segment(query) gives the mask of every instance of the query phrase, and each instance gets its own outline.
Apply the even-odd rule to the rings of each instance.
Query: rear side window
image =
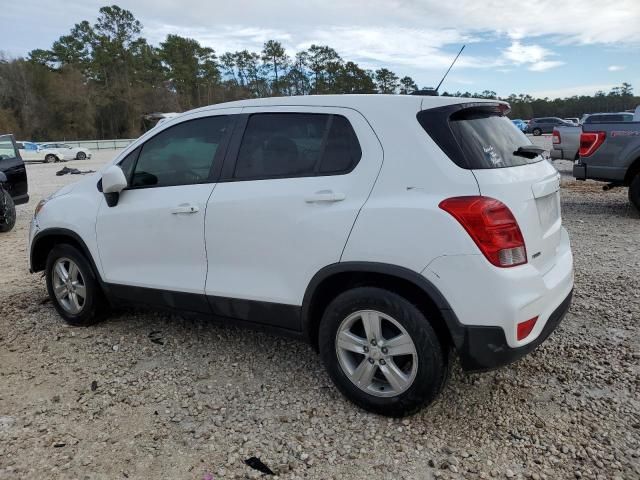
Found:
[[[235,167],[234,178],[239,180],[346,174],[352,170],[361,158],[361,149],[354,131],[347,119],[339,115],[300,113],[260,113],[250,115],[241,143]]]
[[[490,169],[512,167],[536,163],[542,160],[541,155],[516,153],[520,147],[526,148],[532,146],[531,141],[504,115],[499,105],[480,105],[475,106],[457,105],[421,111],[417,117],[421,125],[452,161],[463,168],[472,169]]]

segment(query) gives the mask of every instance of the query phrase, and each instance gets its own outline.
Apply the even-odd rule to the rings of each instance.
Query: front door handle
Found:
[[[322,203],[327,202],[327,203],[343,201],[346,197],[345,193],[334,192],[330,190],[323,190],[315,193],[304,198],[306,203]]]
[[[189,204],[181,204],[171,209],[171,213],[174,214],[191,214],[196,213],[199,211],[199,207],[197,205]]]

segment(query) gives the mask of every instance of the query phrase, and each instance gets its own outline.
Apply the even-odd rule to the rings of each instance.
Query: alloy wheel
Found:
[[[342,321],[336,334],[336,352],[340,366],[349,380],[359,388],[369,394],[380,397],[392,397],[401,394],[413,384],[418,368],[418,360],[416,348],[413,341],[408,333],[397,320],[381,312],[373,310],[361,310],[353,313]]]
[[[63,257],[56,260],[52,270],[52,282],[54,293],[58,302],[64,310],[71,314],[75,315],[81,312],[85,304],[87,294],[85,281],[80,270],[74,261],[68,258]]]

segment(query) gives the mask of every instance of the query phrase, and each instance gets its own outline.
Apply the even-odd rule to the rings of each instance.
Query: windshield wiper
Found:
[[[517,150],[513,152],[513,155],[520,156],[531,159],[543,154],[545,151],[545,149],[537,146],[531,145],[526,146],[520,146]]]

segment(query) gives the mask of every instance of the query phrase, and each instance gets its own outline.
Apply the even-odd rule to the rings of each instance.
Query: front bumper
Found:
[[[557,327],[569,310],[572,299],[573,289],[559,306],[550,315],[543,329],[535,340],[521,347],[510,347],[507,343],[504,331],[501,327],[471,326],[459,325],[455,340],[462,368],[467,372],[491,370],[514,362],[527,355],[545,341]]]

